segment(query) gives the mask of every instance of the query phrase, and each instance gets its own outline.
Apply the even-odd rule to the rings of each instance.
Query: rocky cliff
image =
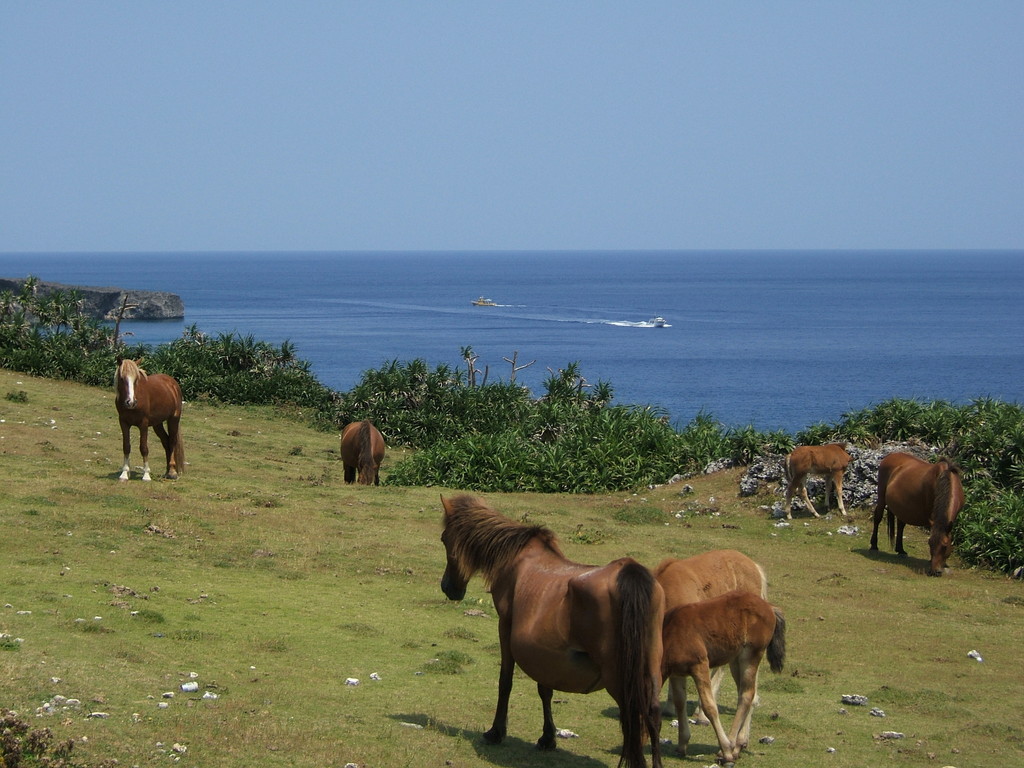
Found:
[[[163,320],[185,318],[184,305],[180,296],[167,292],[125,289],[113,287],[98,287],[76,286],[40,281],[36,287],[37,295],[47,295],[55,291],[77,291],[81,299],[82,311],[85,315],[99,319],[108,320],[115,319],[126,297],[128,305],[124,315],[125,320]],[[11,291],[16,297],[21,292],[24,279],[0,278],[0,292]]]

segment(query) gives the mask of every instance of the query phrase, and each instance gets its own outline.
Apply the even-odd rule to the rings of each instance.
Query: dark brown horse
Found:
[[[870,550],[878,550],[878,530],[883,514],[887,509],[887,528],[891,546],[895,539],[895,552],[900,555],[907,555],[903,545],[903,533],[906,525],[929,527],[930,564],[927,573],[932,576],[941,576],[952,548],[952,528],[964,501],[959,467],[948,458],[941,458],[933,464],[905,453],[891,453],[880,462],[878,476],[878,497],[873,519],[873,531],[870,543]],[[894,536],[894,518],[898,524]]]
[[[127,481],[130,476],[131,427],[138,427],[140,435],[139,449],[143,459],[143,481],[151,480],[149,463],[148,430],[151,426],[163,445],[166,455],[166,479],[176,479],[184,470],[185,464],[184,449],[179,426],[182,409],[182,394],[177,381],[172,377],[162,374],[149,375],[132,359],[123,359],[119,364],[115,375],[116,391],[115,405],[118,413],[122,437],[124,461],[118,480]]]
[[[758,596],[742,591],[734,591],[708,600],[679,606],[666,615],[664,626],[663,675],[671,680],[671,693],[678,710],[685,708],[685,676],[694,677],[701,704],[716,732],[724,762],[735,762],[749,742],[750,724],[760,661],[766,652],[773,672],[782,672],[785,655],[785,621],[779,610]],[[712,669],[726,665],[730,667],[738,692],[736,712],[731,732],[727,736],[721,723],[710,679]],[[689,723],[684,716],[679,718],[678,753],[685,755],[690,736]]]
[[[587,694],[605,687],[618,705],[623,744],[619,766],[645,767],[644,740],[650,739],[653,765],[661,766],[659,739],[663,607],[663,591],[649,570],[630,558],[622,558],[604,566],[581,565],[565,558],[552,531],[542,526],[521,524],[504,517],[472,496],[441,499],[445,510],[442,538],[448,560],[440,588],[450,600],[463,600],[468,580],[479,570],[489,586],[497,614],[501,655],[497,705],[492,726],[483,736],[490,743],[500,743],[506,734],[509,699],[516,664],[536,682],[543,709],[543,729],[538,748],[554,749],[556,733],[551,711],[553,690]]]
[[[368,420],[347,424],[342,433],[340,445],[341,458],[344,468],[344,481],[350,484],[356,481],[357,473],[359,485],[379,485],[379,470],[385,454],[385,442],[379,430]]]
[[[666,615],[678,606],[705,601],[735,590],[745,591],[763,599],[767,599],[767,579],[764,569],[749,557],[736,550],[714,550],[684,559],[667,558],[658,565],[653,573],[665,592]],[[672,682],[676,715],[681,723],[688,718],[685,707],[687,680],[683,676]],[[712,694],[716,699],[725,673],[724,667],[715,668],[712,678]],[[698,704],[693,716],[696,723],[710,723],[702,704]]]

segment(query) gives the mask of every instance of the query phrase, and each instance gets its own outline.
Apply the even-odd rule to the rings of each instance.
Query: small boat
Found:
[[[498,304],[491,299],[481,296],[470,303],[476,306],[498,306]]]
[[[653,318],[648,322],[655,327],[660,328],[666,327],[667,324],[665,319],[661,315]]]

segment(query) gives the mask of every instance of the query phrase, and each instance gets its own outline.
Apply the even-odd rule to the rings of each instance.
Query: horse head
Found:
[[[136,387],[137,381],[145,378],[146,372],[140,367],[136,361],[129,359],[124,359],[119,362],[116,373],[116,385],[118,397],[123,406],[129,409],[133,409],[137,406]]]
[[[964,496],[960,478],[960,469],[958,465],[945,458],[937,462],[938,473],[935,480],[935,498],[932,517],[931,532],[929,538],[930,560],[928,576],[942,576],[949,556],[952,550],[952,530],[959,512],[964,502]]]
[[[444,510],[444,529],[441,536],[446,552],[446,567],[441,580],[441,590],[449,600],[460,601],[464,599],[467,589],[469,577],[464,574],[460,559],[456,554],[456,549],[453,531],[448,525],[454,506],[442,496],[441,499]]]

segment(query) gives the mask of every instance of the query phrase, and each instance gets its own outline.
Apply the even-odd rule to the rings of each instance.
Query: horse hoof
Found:
[[[490,744],[497,744],[501,743],[504,737],[504,733],[496,732],[494,730],[490,730],[483,733],[483,739]]]
[[[554,737],[541,737],[537,742],[536,746],[538,750],[548,751],[556,749],[556,742]]]

